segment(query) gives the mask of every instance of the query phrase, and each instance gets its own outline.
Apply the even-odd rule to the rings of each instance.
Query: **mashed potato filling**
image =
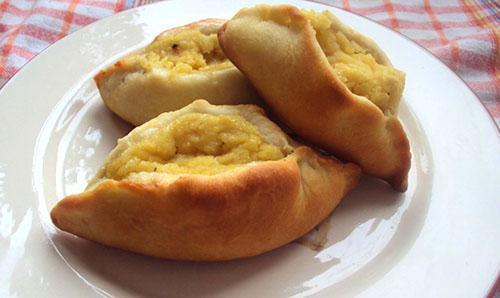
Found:
[[[350,91],[357,95],[363,96],[367,98],[383,110],[397,106],[397,102],[402,95],[404,84],[404,73],[390,66],[379,64],[376,60],[369,52],[354,41],[350,40],[341,31],[332,31],[331,27],[332,23],[331,14],[327,11],[320,13],[312,11],[302,11],[310,21],[316,33],[316,38],[338,78],[345,84]]]
[[[189,73],[206,71],[210,71],[227,68],[233,64],[226,58],[219,44],[216,33],[205,34],[196,29],[180,31],[179,33],[167,35],[159,38],[147,47],[143,53],[130,57],[131,60],[136,61],[147,70],[151,70],[155,68],[161,68],[170,70],[174,73]]]
[[[262,161],[282,159],[285,155],[279,147],[265,143],[257,128],[241,116],[233,115],[215,115],[196,113],[188,113],[176,119],[167,126],[159,128],[146,138],[125,150],[121,155],[107,163],[105,170],[105,176],[117,180],[123,179],[132,173],[145,172],[155,172],[173,174],[199,174],[212,175],[231,170],[241,165],[255,161]]]

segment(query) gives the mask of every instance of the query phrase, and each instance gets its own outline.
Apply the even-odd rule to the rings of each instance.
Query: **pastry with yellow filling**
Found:
[[[411,156],[407,137],[397,117],[397,110],[404,86],[404,73],[392,67],[384,52],[371,40],[343,24],[329,12],[301,11],[292,6],[284,5],[275,6],[259,5],[252,8],[242,9],[219,30],[219,42],[225,54],[249,79],[276,115],[288,126],[304,139],[344,160],[358,163],[365,173],[387,180],[397,191],[406,191]]]
[[[355,164],[345,164],[321,155],[308,147],[292,143],[278,126],[265,117],[262,109],[254,105],[214,106],[203,100],[197,100],[183,109],[163,114],[136,128],[121,140],[107,158],[102,168],[83,193],[69,196],[58,202],[51,212],[52,221],[60,229],[103,244],[147,255],[178,260],[226,260],[257,255],[286,244],[302,236],[328,216],[346,194],[357,184],[361,171]]]
[[[255,103],[259,102],[259,98],[251,84],[234,66],[225,56],[220,47],[217,38],[217,32],[225,20],[213,19],[207,19],[184,26],[168,30],[157,36],[155,40],[146,47],[121,59],[114,64],[98,73],[94,79],[104,102],[109,109],[128,122],[134,125],[139,125],[155,117],[163,112],[176,110],[187,105],[197,98],[204,98],[214,104],[232,104]]]

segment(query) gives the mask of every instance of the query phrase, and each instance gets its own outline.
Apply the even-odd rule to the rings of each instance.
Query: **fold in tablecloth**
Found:
[[[407,1],[403,0],[336,0],[330,1],[324,0],[320,2],[336,6],[365,16],[404,34],[432,52],[443,61],[462,78],[479,97],[499,126],[500,122],[500,101],[499,96],[500,82],[499,67],[500,5],[498,1],[442,0]],[[22,67],[28,60],[59,39],[81,27],[107,16],[155,0],[1,0],[0,6],[0,87]]]

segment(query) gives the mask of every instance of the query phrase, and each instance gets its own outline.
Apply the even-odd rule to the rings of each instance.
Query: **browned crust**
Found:
[[[407,189],[407,179],[411,157],[408,139],[397,117],[384,114],[378,107],[366,99],[355,95],[337,78],[315,38],[315,32],[307,19],[297,8],[287,5],[272,6],[260,5],[253,8],[242,10],[222,27],[218,34],[220,44],[226,55],[249,79],[272,109],[283,122],[302,137],[319,147],[333,153],[341,159],[359,164],[365,173],[384,179],[396,190],[403,192]]]
[[[279,161],[262,162],[242,170],[213,176],[192,175],[181,177],[170,183],[155,181],[140,183],[129,181],[104,180],[90,191],[64,198],[51,211],[51,219],[57,227],[81,237],[107,245],[152,256],[171,259],[207,261],[226,260],[257,255],[283,245],[298,238],[310,230],[327,216],[337,205],[343,196],[356,185],[360,174],[359,168],[352,164],[345,164],[323,157],[306,147],[300,147],[288,157]]]

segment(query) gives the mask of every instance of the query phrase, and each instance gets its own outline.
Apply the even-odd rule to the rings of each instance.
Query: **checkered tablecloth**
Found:
[[[365,16],[404,34],[429,50],[442,60],[463,79],[479,97],[499,126],[500,122],[500,82],[499,67],[500,6],[499,1],[474,0],[423,0],[419,1],[393,0],[324,0],[316,2],[327,3]],[[81,27],[115,13],[156,0],[0,0],[0,87],[22,67],[30,59],[52,43]]]

